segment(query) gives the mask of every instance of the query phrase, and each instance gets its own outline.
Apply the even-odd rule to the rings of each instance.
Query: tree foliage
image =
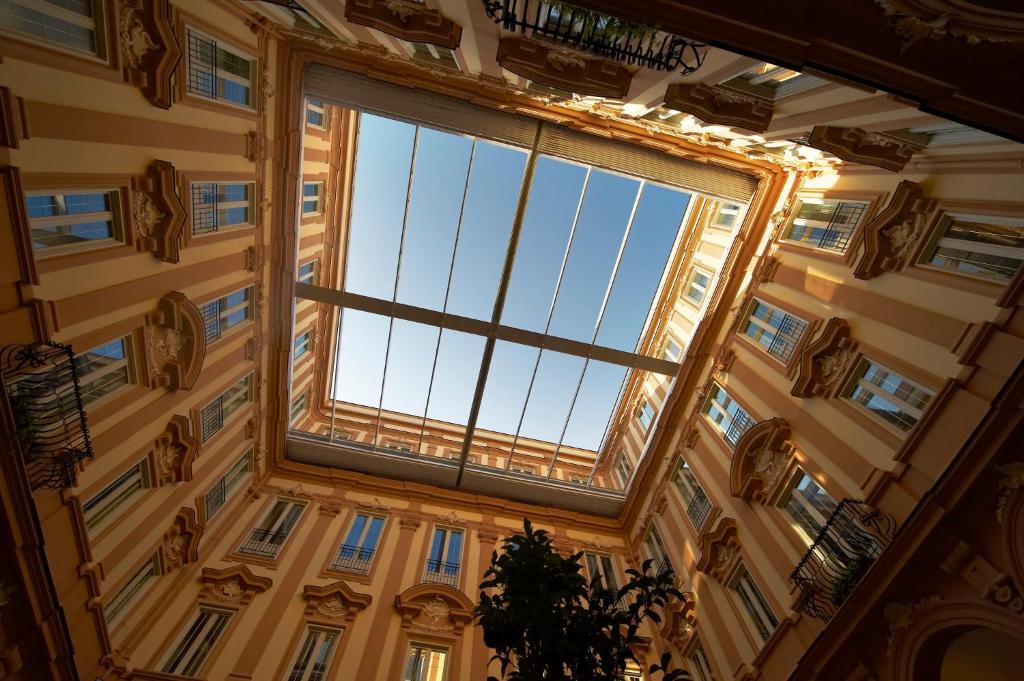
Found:
[[[582,572],[581,552],[565,557],[556,552],[546,530],[535,530],[527,518],[522,532],[505,539],[503,553],[492,552],[491,564],[481,584],[480,600],[475,611],[476,622],[484,629],[484,642],[496,652],[492,660],[498,659],[504,681],[619,681],[630,662],[638,663],[631,646],[642,642],[638,632],[643,622],[661,623],[661,613],[670,600],[683,598],[673,584],[674,575],[670,568],[655,575],[651,559],[644,562],[641,570],[627,570],[628,580],[619,590],[607,588],[600,575],[589,581]],[[683,670],[668,671],[669,654],[649,669],[650,674],[663,673],[662,681],[679,681],[690,677]]]

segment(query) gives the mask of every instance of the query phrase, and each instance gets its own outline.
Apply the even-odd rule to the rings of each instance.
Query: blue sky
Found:
[[[345,281],[347,291],[490,321],[527,161],[527,151],[420,127],[405,123],[363,113],[360,123]],[[501,324],[591,343],[634,352],[690,197],[688,193],[542,155],[537,161],[502,317]],[[348,309],[343,314],[334,395],[341,400],[441,420],[465,425],[485,343],[482,337]],[[478,428],[515,434],[522,419],[521,436],[557,442],[564,435],[564,444],[591,449],[598,448],[627,370],[622,367],[501,341],[497,342],[478,420]],[[401,232],[409,198],[403,245]]]

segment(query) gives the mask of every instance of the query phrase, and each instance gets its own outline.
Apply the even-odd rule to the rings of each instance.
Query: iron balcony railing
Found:
[[[754,425],[755,421],[743,411],[738,411],[733,414],[729,425],[724,434],[724,439],[734,448],[742,436],[742,435]]]
[[[828,227],[822,233],[817,244],[818,248],[842,254],[846,252],[854,228],[858,223],[865,209],[865,204],[840,202],[836,206],[829,221]]]
[[[343,545],[331,565],[331,569],[360,573],[364,574],[368,572],[376,549],[365,548],[351,545]]]
[[[682,75],[693,73],[702,65],[708,49],[706,45],[644,26],[634,25],[619,19],[576,7],[566,2],[547,0],[482,0],[486,13],[505,30],[547,40],[576,49],[586,51],[604,58],[661,71],[677,71]]]
[[[74,486],[81,461],[93,458],[93,454],[76,366],[78,361],[70,347],[56,343],[38,345],[9,345],[0,350],[0,369],[16,428],[16,436],[32,488],[62,489]]]
[[[427,560],[423,580],[425,582],[445,584],[453,587],[458,588],[458,584],[460,568],[460,564],[455,562],[447,562],[435,560]]]
[[[890,516],[856,499],[844,499],[838,505],[818,534],[812,545],[791,575],[790,580],[801,589],[800,609],[809,615],[828,621],[845,601],[868,569],[890,542],[895,531],[895,522]]]
[[[251,530],[248,536],[239,549],[240,553],[262,557],[271,558],[275,557],[288,536],[288,531],[279,531],[255,528]]]
[[[712,503],[702,488],[697,488],[693,497],[687,507],[687,513],[696,530],[699,532],[703,527],[706,522],[712,508]]]
[[[806,323],[791,315],[785,314],[767,348],[767,352],[783,362],[788,362],[792,357],[795,348],[806,328]]]

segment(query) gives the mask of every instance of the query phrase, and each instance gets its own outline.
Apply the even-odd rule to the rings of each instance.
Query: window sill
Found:
[[[185,92],[180,104],[208,110],[251,120],[256,120],[259,110],[227,101],[209,98],[189,92]],[[251,83],[252,95],[258,97],[258,83]]]

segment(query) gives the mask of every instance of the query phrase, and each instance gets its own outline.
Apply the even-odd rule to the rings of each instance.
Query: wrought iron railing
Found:
[[[351,545],[343,545],[339,551],[331,565],[332,569],[366,574],[368,572],[374,556],[375,550]]]
[[[792,357],[795,348],[806,328],[806,323],[791,315],[785,314],[774,334],[766,351],[783,362],[788,362]]]
[[[687,507],[687,513],[696,530],[699,532],[703,527],[706,522],[712,508],[712,503],[702,488],[697,488],[693,497]]]
[[[818,534],[812,545],[791,575],[790,580],[801,589],[800,609],[809,615],[828,621],[845,601],[868,569],[890,542],[895,531],[895,522],[890,516],[856,499],[843,499]]]
[[[706,45],[645,26],[633,25],[619,19],[576,7],[566,2],[547,0],[482,0],[486,13],[505,30],[544,39],[606,58],[632,65],[664,71],[677,71],[682,75],[693,73],[701,66],[708,49]]]
[[[733,414],[728,427],[724,433],[724,439],[734,448],[743,434],[753,426],[755,422],[749,415],[742,411],[738,411]]]
[[[269,558],[275,557],[288,536],[289,532],[255,528],[250,531],[248,536],[239,549],[239,553]]]
[[[865,209],[865,204],[841,202],[836,205],[827,228],[823,231],[818,243],[818,248],[842,254],[846,252],[851,236]]]
[[[0,350],[0,370],[15,422],[16,436],[32,488],[58,489],[72,487],[76,481],[79,464],[84,460],[93,458],[93,454],[76,366],[77,360],[70,347],[56,343],[36,345],[9,345]]]
[[[460,564],[456,562],[448,562],[433,560],[427,560],[423,578],[424,582],[438,583],[447,585],[458,588],[458,584],[460,568]]]

